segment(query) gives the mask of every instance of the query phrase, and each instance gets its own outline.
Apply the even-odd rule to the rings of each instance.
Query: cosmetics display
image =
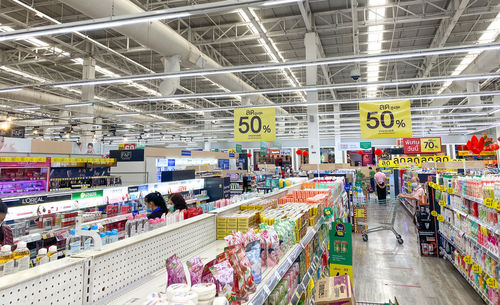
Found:
[[[50,165],[50,158],[38,157],[0,157],[0,197],[22,195],[46,192],[48,191],[48,184]]]

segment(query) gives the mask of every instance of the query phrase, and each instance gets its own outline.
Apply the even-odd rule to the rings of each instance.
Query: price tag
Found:
[[[395,101],[381,102],[363,102],[359,103],[360,109],[360,121],[361,137],[365,139],[374,138],[391,138],[412,137],[412,126],[410,104],[410,100],[393,100]]]
[[[444,217],[442,215],[438,215],[440,216],[437,216],[437,220],[442,222],[443,220],[444,222]]]
[[[498,283],[496,279],[494,278],[488,278],[486,281],[486,283],[489,287],[494,288],[498,288]]]
[[[445,206],[446,204],[444,200],[441,200],[438,202],[439,206]]]
[[[465,263],[470,265],[471,263],[472,265],[473,261],[471,257],[469,256],[465,256],[463,260],[464,260]]]
[[[460,217],[460,213],[456,212],[456,216],[458,220]]]
[[[441,152],[441,138],[439,137],[434,137],[430,138],[421,138],[420,140],[421,148],[421,152],[424,153],[432,153]]]
[[[447,193],[450,194],[454,194],[454,189],[450,187],[447,189]]]
[[[480,265],[474,264],[473,263],[472,269],[474,273],[482,273],[482,270]]]
[[[500,211],[500,200],[499,200],[495,202],[496,209]]]
[[[482,235],[487,236],[489,235],[488,232],[487,228],[483,226],[480,227],[480,228]]]
[[[437,210],[436,212],[435,210],[431,212],[431,215],[435,217],[437,216]]]
[[[275,108],[242,108],[234,110],[234,142],[257,141],[276,141],[276,123]]]
[[[444,185],[440,185],[439,188],[441,191],[445,191],[446,187]]]
[[[485,206],[489,208],[495,208],[495,203],[493,198],[489,197],[487,198],[485,198],[484,203]]]

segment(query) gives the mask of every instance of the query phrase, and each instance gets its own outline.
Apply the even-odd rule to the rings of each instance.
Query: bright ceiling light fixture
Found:
[[[283,63],[285,60],[272,38],[268,37],[269,45],[264,38],[259,38],[258,41],[264,49],[273,62],[279,62]],[[294,87],[301,86],[297,78],[291,69],[287,68],[286,71],[281,69],[281,72],[290,85]],[[246,12],[240,9],[238,13],[240,16],[247,24],[252,33],[260,37],[260,33],[258,29],[254,26],[251,19]],[[264,35],[266,35],[267,31],[263,25],[259,17],[255,13],[253,9],[249,8],[248,10],[261,30]],[[300,95],[303,102],[305,99],[303,92]],[[276,58],[275,52],[278,56]],[[273,48],[274,52],[270,49]],[[296,1],[290,1],[293,2],[298,2]]]
[[[500,13],[498,13],[495,18],[490,24],[487,29],[483,32],[479,38],[476,43],[481,44],[488,44],[494,42],[500,33]],[[466,54],[458,65],[450,75],[459,75],[480,55],[482,51],[478,50],[476,51],[471,51]],[[445,82],[440,88],[437,92],[437,95],[445,91],[453,82]]]
[[[367,54],[376,54],[381,53],[382,49],[383,34],[384,30],[384,25],[370,25],[368,28],[368,47]],[[386,7],[379,7],[387,4],[387,0],[369,0],[367,4],[368,8],[368,23],[376,23],[381,20],[384,20],[386,16]],[[378,81],[380,72],[380,60],[374,60],[372,61],[368,61],[367,66],[367,82],[374,82]],[[367,89],[367,98],[377,97],[377,86],[369,86]]]

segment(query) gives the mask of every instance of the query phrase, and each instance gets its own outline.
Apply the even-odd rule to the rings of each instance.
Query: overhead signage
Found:
[[[232,158],[236,157],[235,156],[235,153],[229,153],[229,157]]]
[[[412,136],[411,105],[409,100],[394,100],[396,101],[382,102],[360,102],[360,120],[361,136],[363,139],[382,138],[391,138],[410,137]]]
[[[118,148],[120,149],[118,150],[135,150],[136,148],[136,144],[134,143],[127,143],[125,144],[119,144]]]
[[[458,151],[458,155],[461,156],[477,156],[477,155],[470,151],[466,150],[460,150],[462,151]],[[495,156],[497,153],[497,151],[482,151],[480,154],[480,156]]]
[[[240,154],[242,153],[242,145],[240,144],[236,144],[236,152]]]
[[[404,153],[407,154],[436,153],[442,152],[441,139],[440,137],[426,137],[422,138],[404,138],[403,143]]]
[[[1,130],[0,128],[0,136],[16,138],[25,138],[25,127],[13,127],[6,130]]]
[[[181,153],[182,156],[191,156],[191,151],[187,150],[182,150]]]
[[[168,159],[168,164],[167,162],[168,166],[169,167],[175,167],[175,159]]]
[[[261,141],[276,141],[275,112],[275,108],[240,108],[234,110],[234,141],[238,142]]]
[[[144,150],[111,150],[110,152],[110,156],[120,162],[129,162],[140,161],[144,161]]]
[[[92,191],[80,192],[72,193],[71,199],[73,200],[77,200],[94,198],[98,198],[103,197],[103,190],[94,190],[96,191]]]
[[[411,163],[415,163],[418,167],[424,162],[445,162],[452,161],[449,156],[408,156],[406,157],[393,157],[392,160],[379,160],[379,167],[408,167]]]
[[[363,149],[371,149],[372,145],[372,143],[370,142],[360,142],[360,148]]]
[[[271,150],[271,154],[274,155],[278,155],[282,152],[279,150]]]

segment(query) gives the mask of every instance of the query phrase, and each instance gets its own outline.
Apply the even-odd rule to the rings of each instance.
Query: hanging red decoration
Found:
[[[499,149],[500,147],[500,145],[495,143],[494,145],[493,143],[493,147],[492,150],[496,150],[495,151]]]
[[[308,155],[308,151],[303,151],[302,154],[303,156],[307,157]]]
[[[358,150],[357,152],[360,156],[361,154],[362,156],[363,152],[362,150]]]
[[[252,157],[252,155],[253,154],[249,153],[247,154],[248,158]]]
[[[467,146],[469,150],[473,152],[474,154],[479,155],[488,145],[485,146],[485,142],[491,140],[484,136],[484,135],[478,139],[474,134],[471,139],[467,142]]]
[[[498,137],[497,140],[500,141],[500,137]]]
[[[302,150],[298,149],[297,151],[296,149],[296,154],[298,155],[302,155],[303,151],[302,153]]]
[[[375,153],[376,156],[379,156],[383,153],[381,149],[376,149],[374,153]]]

